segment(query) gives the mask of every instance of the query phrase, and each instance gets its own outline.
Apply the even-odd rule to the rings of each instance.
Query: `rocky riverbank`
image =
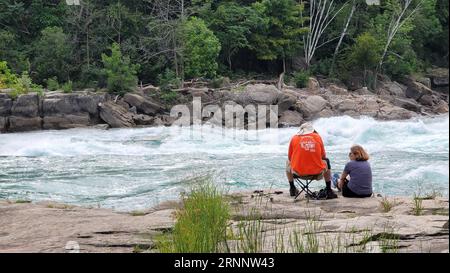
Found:
[[[201,97],[203,105],[218,105],[222,107],[230,103],[236,103],[244,107],[248,105],[278,105],[279,127],[297,126],[305,120],[311,120],[324,117],[347,115],[354,117],[367,116],[382,120],[393,120],[408,119],[416,116],[433,115],[448,113],[449,86],[448,81],[448,69],[435,76],[424,78],[409,78],[400,83],[386,79],[379,84],[377,90],[372,92],[365,88],[350,90],[338,83],[333,83],[326,79],[310,78],[307,88],[300,89],[288,86],[277,88],[275,84],[250,83],[239,85],[229,84],[221,88],[189,87],[178,90],[178,99],[170,104],[165,103],[161,98],[161,91],[158,87],[149,86],[123,96],[114,96],[104,92],[80,91],[67,94],[58,92],[46,92],[41,96],[33,93],[12,97],[9,90],[0,90],[0,132],[20,132],[38,130],[54,130],[95,126],[102,129],[150,126],[170,126],[176,119],[169,116],[171,107],[175,104],[186,104],[191,110],[193,97]]]
[[[448,217],[449,207],[448,198],[436,197],[423,200],[418,214],[414,198],[400,197],[383,198],[379,196],[360,200],[341,198],[333,200],[317,201],[301,199],[296,203],[288,195],[287,191],[266,190],[255,192],[243,192],[232,194],[228,198],[232,208],[230,228],[236,229],[245,222],[257,220],[264,236],[263,252],[275,252],[274,243],[282,238],[287,242],[296,230],[312,236],[319,241],[319,251],[330,252],[381,252],[385,251],[406,252],[449,252],[449,240]],[[52,203],[29,203],[6,201],[0,201],[0,252],[69,252],[79,249],[80,252],[157,252],[155,241],[162,235],[172,231],[175,221],[174,216],[176,211],[181,205],[177,202],[166,202],[152,209],[130,213],[120,213],[106,209],[78,207]],[[339,241],[339,245],[330,245],[330,241],[335,243]],[[234,239],[230,239],[231,246]]]

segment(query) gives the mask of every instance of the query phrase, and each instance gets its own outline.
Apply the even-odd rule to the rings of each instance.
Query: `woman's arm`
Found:
[[[342,174],[340,179],[338,183],[338,188],[342,190],[342,189],[347,178],[348,174],[345,170]]]

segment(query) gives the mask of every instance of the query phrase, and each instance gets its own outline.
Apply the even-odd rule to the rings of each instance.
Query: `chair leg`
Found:
[[[301,189],[297,195],[296,195],[295,199],[296,201],[301,194],[301,193],[305,192],[308,199],[310,198],[308,197],[313,195],[313,192],[309,189],[309,185],[313,182],[312,181],[305,180],[307,181],[303,182],[302,180],[298,179],[295,179],[296,183],[300,186]]]

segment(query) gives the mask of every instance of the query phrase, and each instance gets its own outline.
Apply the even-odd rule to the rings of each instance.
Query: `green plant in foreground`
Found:
[[[413,210],[413,214],[417,216],[423,215],[422,214],[424,209],[423,204],[423,198],[420,197],[420,194],[414,194],[413,203],[414,207]]]
[[[222,244],[226,239],[226,233],[227,223],[230,216],[229,207],[224,196],[211,182],[203,182],[200,186],[195,187],[188,196],[183,198],[183,208],[178,211],[176,215],[177,220],[172,234],[160,239],[158,243],[160,252],[191,253],[213,253],[220,252]]]
[[[387,196],[385,196],[385,198],[384,196],[380,202],[383,212],[387,213],[387,212],[391,211],[391,210],[394,206],[395,204],[389,200]]]

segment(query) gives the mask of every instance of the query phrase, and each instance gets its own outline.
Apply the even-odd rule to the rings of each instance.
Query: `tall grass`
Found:
[[[161,235],[157,239],[157,247],[160,252],[173,253],[257,253],[265,252],[278,253],[312,253],[371,252],[372,250],[384,252],[396,252],[398,248],[399,238],[394,232],[386,229],[380,233],[374,233],[369,229],[347,229],[328,234],[327,230],[322,226],[321,215],[313,215],[307,210],[305,217],[306,221],[299,225],[289,225],[283,213],[274,219],[272,215],[266,213],[270,204],[264,204],[262,196],[256,196],[254,202],[255,207],[246,205],[237,211],[246,212],[243,216],[231,218],[230,198],[225,196],[210,182],[203,182],[195,188],[190,193],[182,198],[183,205],[176,213],[176,223],[172,232]]]
[[[226,241],[226,232],[228,221],[230,217],[229,207],[222,193],[210,182],[203,182],[193,189],[190,194],[183,198],[183,204],[182,209],[178,210],[176,216],[176,223],[172,234],[168,235],[169,238],[159,239],[159,249],[163,252],[186,253],[212,253],[224,251],[222,242]]]
[[[413,208],[413,214],[417,216],[418,216],[422,215],[424,208],[422,202],[423,204],[423,198],[419,195],[421,194],[414,194],[413,203],[414,207]]]
[[[381,206],[383,212],[388,213],[386,212],[392,211],[390,210],[394,207],[395,203],[396,202],[391,202],[388,198],[386,195],[385,198],[384,196],[380,202]]]

